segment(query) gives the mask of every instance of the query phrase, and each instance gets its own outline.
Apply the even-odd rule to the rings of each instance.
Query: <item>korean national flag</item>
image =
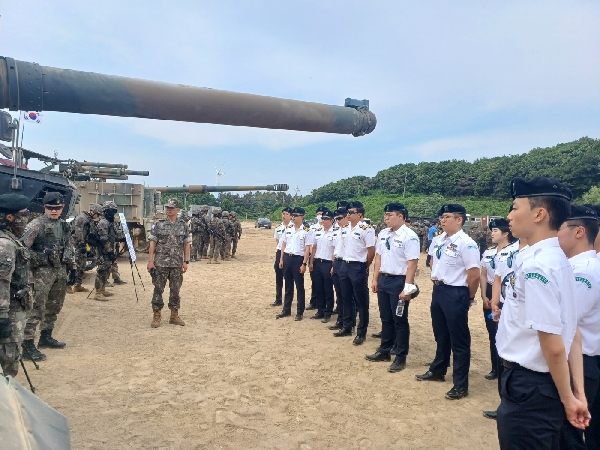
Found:
[[[23,114],[23,118],[24,122],[41,124],[42,122],[42,115],[40,112],[30,111],[24,111]]]

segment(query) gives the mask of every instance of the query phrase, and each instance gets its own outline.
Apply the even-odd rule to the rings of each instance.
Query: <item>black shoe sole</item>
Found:
[[[57,349],[64,349],[66,346],[66,344],[61,346],[57,346],[49,345],[38,344],[37,346],[38,350],[40,348]]]
[[[388,367],[388,372],[392,373],[396,373],[401,371],[405,369],[406,365],[405,364],[400,367],[396,368]]]
[[[391,362],[391,358],[383,359],[372,359],[367,356],[365,356],[365,358],[367,361],[374,362]]]
[[[418,381],[422,381],[439,382],[445,382],[445,378],[434,377],[426,378],[421,378],[415,377]]]

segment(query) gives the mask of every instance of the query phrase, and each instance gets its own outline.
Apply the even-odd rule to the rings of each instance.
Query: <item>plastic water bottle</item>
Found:
[[[404,310],[405,305],[405,301],[403,300],[399,300],[396,311],[396,315],[400,317],[402,317]]]

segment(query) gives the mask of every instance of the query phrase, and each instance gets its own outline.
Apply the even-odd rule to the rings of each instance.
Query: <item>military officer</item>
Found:
[[[282,209],[281,216],[282,220],[281,224],[274,230],[274,238],[277,244],[276,249],[275,261],[274,265],[276,284],[276,294],[275,301],[270,305],[275,307],[283,304],[282,300],[283,296],[283,287],[284,279],[283,270],[280,266],[281,256],[281,249],[283,242],[281,239],[289,223],[290,225],[292,208],[286,207]]]
[[[5,376],[17,377],[21,345],[23,341],[26,322],[26,311],[31,308],[32,285],[29,279],[29,251],[19,240],[17,236],[22,233],[27,221],[29,198],[19,194],[2,194],[0,198],[0,365]]]
[[[345,240],[349,234],[350,229],[346,207],[339,207],[335,212],[335,223],[333,229],[333,241],[334,245],[333,256],[332,279],[336,296],[336,305],[337,319],[334,325],[329,327],[330,330],[339,330],[343,328],[344,308],[343,294],[340,283],[340,273],[345,271],[346,269],[343,259],[344,255]],[[355,320],[356,316],[354,302],[352,298],[348,303],[352,305],[352,316],[354,320],[351,327],[355,327]]]
[[[75,259],[75,251],[72,241],[70,226],[60,217],[65,205],[63,195],[57,192],[48,192],[43,199],[45,213],[28,224],[20,241],[30,249],[30,265],[35,287],[33,308],[28,315],[22,347],[26,350],[23,356],[35,360],[43,360],[47,357],[35,347],[34,341],[36,329],[40,323],[41,334],[38,344],[39,348],[50,348],[61,349],[65,347],[65,343],[57,341],[52,335],[57,317],[63,306],[66,293],[67,275],[69,270],[69,278],[74,282],[77,276],[77,271]]]
[[[357,328],[357,332],[353,345],[360,345],[365,342],[369,319],[369,296],[367,284],[368,280],[368,271],[375,255],[375,236],[374,229],[363,221],[365,210],[361,202],[356,201],[348,203],[347,214],[349,218],[349,237],[345,240],[344,257],[345,271],[340,272],[340,283],[344,305],[343,328],[334,334],[335,337],[349,336],[353,335],[353,326],[354,320],[352,298],[354,298],[360,321]]]
[[[287,227],[281,237],[282,243],[282,247],[281,251],[284,256],[280,260],[279,268],[283,270],[285,283],[285,294],[283,308],[282,312],[275,317],[279,319],[287,316],[291,316],[291,308],[294,295],[294,286],[296,287],[297,295],[297,313],[295,317],[296,322],[302,320],[305,307],[305,298],[304,275],[309,258],[310,249],[314,242],[313,236],[308,227],[304,227],[303,222],[305,211],[303,208],[297,207],[292,210],[292,223]]]
[[[545,449],[558,448],[559,432],[566,418],[576,428],[583,429],[589,422],[587,405],[585,401],[581,347],[581,334],[577,332],[577,294],[575,276],[567,258],[561,249],[557,237],[558,230],[570,214],[571,191],[556,179],[537,177],[532,179],[514,178],[511,183],[512,209],[508,216],[512,233],[517,238],[524,237],[529,245],[517,255],[515,267],[515,285],[512,297],[508,296],[503,306],[496,338],[498,352],[503,362],[501,403],[497,411],[498,436],[501,449],[525,448],[530,449]]]
[[[117,241],[117,236],[114,224],[115,216],[118,210],[116,205],[113,201],[108,201],[103,204],[103,215],[98,222],[96,226],[96,233],[97,237],[95,238],[99,259],[95,281],[95,295],[94,299],[100,301],[106,301],[107,298],[114,295],[106,290],[106,287],[113,264],[116,260],[115,246]]]
[[[209,228],[211,235],[210,247],[207,264],[220,264],[218,259],[221,254],[222,258],[223,252],[222,247],[224,244],[226,231],[224,223],[221,217],[222,212],[220,207],[214,207],[212,211],[212,217],[209,223]]]
[[[407,208],[402,203],[389,203],[384,207],[385,221],[388,228],[383,229],[380,233],[377,240],[372,287],[373,292],[377,294],[382,326],[381,344],[375,353],[371,355],[366,355],[366,359],[372,361],[391,361],[390,351],[395,347],[396,355],[393,363],[387,370],[391,372],[396,372],[404,370],[409,349],[410,330],[408,320],[408,310],[411,298],[410,293],[416,291],[415,276],[420,254],[420,242],[417,234],[405,225],[405,220],[408,216]],[[399,300],[404,302],[401,314],[397,314]]]
[[[309,275],[311,280],[311,297],[309,302],[309,306],[305,310],[312,310],[317,309],[317,294],[316,290],[314,277],[315,275],[313,271],[309,271]],[[321,226],[321,218],[323,213],[329,209],[324,205],[320,205],[316,210],[316,223],[310,224],[309,230],[314,234],[317,229]],[[311,251],[312,254],[312,248]]]
[[[190,259],[192,262],[198,260],[196,259],[201,259],[202,253],[201,255],[200,243],[203,232],[201,224],[200,211],[195,209],[192,213],[192,217],[190,221],[190,227],[192,235],[191,254]],[[200,251],[200,257],[197,256]]]
[[[225,232],[222,237],[221,256],[223,261],[231,261],[230,253],[231,249],[232,231],[231,223],[229,219],[229,211],[222,211],[222,220],[224,227]]]
[[[115,249],[115,253],[117,258],[121,252],[125,249],[126,241],[124,233],[120,219],[114,219],[113,225],[116,237]],[[120,276],[116,257],[115,259],[110,268],[110,275],[113,281],[112,283],[108,283],[107,286],[113,287],[113,283],[118,285],[127,284]]]
[[[80,292],[88,292],[87,288],[81,286],[87,258],[87,239],[94,221],[98,221],[102,213],[102,206],[93,202],[89,207],[89,211],[84,211],[74,219],[72,224],[73,242],[76,250],[77,278],[74,285],[67,287],[67,293]]]
[[[468,396],[468,376],[470,364],[470,353],[471,337],[468,325],[468,312],[479,286],[480,270],[480,255],[477,245],[462,229],[466,216],[466,209],[460,204],[446,204],[441,209],[441,224],[446,236],[436,241],[436,247],[431,275],[434,284],[432,297],[431,310],[433,330],[437,346],[436,355],[427,373],[415,376],[420,381],[443,381],[450,361],[450,352],[454,353],[453,380],[455,386],[445,394],[446,398],[453,400]]]
[[[311,251],[310,262],[310,270],[314,275],[314,286],[317,297],[317,313],[310,319],[320,319],[324,323],[329,322],[333,311],[334,301],[334,295],[332,275],[334,240],[333,222],[335,217],[335,213],[327,210],[322,213],[321,218],[320,226],[313,230],[314,238],[314,244]]]
[[[239,239],[241,239],[242,233],[242,228],[241,223],[237,220],[237,216],[235,212],[231,210],[230,215],[230,221],[233,228],[232,241],[231,257],[236,258],[237,247]]]
[[[187,271],[190,255],[190,245],[191,241],[189,227],[185,221],[177,216],[180,210],[179,201],[175,198],[170,198],[165,205],[166,218],[158,220],[151,230],[148,262],[147,269],[151,273],[154,289],[152,300],[153,318],[151,328],[158,328],[161,323],[161,311],[164,306],[162,295],[168,280],[170,290],[168,307],[172,312],[168,323],[182,326],[186,325],[178,314],[180,307],[180,290],[183,280],[183,274]]]

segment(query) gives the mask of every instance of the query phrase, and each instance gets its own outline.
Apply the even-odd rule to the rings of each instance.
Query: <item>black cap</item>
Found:
[[[444,204],[440,209],[438,213],[439,217],[440,216],[445,213],[447,213],[466,214],[466,208],[459,204]]]
[[[408,212],[406,207],[403,204],[399,203],[387,203],[384,208],[384,212],[399,212],[403,213],[405,217],[408,216]]]
[[[332,211],[326,210],[328,211],[324,211],[322,215],[322,218],[327,217],[333,219],[335,218],[336,214]]]
[[[339,215],[346,216],[347,214],[347,209],[344,207],[340,207],[335,211],[335,215],[337,216]]]
[[[587,219],[598,220],[598,214],[594,208],[590,205],[576,205],[572,204],[571,207],[571,212],[567,220],[576,220]]]
[[[336,205],[336,209],[337,207],[338,209],[344,207],[342,208],[347,208],[349,202],[345,201],[338,201]]]
[[[282,213],[285,212],[287,212],[291,214],[293,210],[293,209],[289,207],[285,207],[282,209]]]
[[[348,203],[347,208],[347,209],[354,208],[364,208],[363,204],[359,201],[355,201]]]
[[[600,218],[600,204],[594,205],[587,204],[584,206],[588,206],[594,209]]]
[[[329,210],[326,205],[321,205],[316,209],[316,213],[328,211]]]
[[[18,194],[2,194],[0,197],[0,212],[10,213],[19,211],[28,207],[30,203],[30,199],[28,197]]]
[[[305,212],[304,208],[298,207],[297,207],[292,210],[292,214],[296,214],[303,215],[305,214]]]
[[[489,229],[492,230],[493,228],[497,228],[503,231],[507,231],[510,229],[509,226],[509,222],[507,219],[503,218],[494,218],[496,219],[491,219],[489,225]]]
[[[64,199],[63,195],[58,192],[47,192],[43,198],[42,203],[45,205],[63,205],[64,203]]]
[[[565,198],[566,200],[571,201],[572,199],[572,192],[566,185],[553,178],[543,177],[535,177],[529,180],[520,177],[512,178],[511,185],[511,194],[513,199],[517,198],[543,196],[553,196]]]

